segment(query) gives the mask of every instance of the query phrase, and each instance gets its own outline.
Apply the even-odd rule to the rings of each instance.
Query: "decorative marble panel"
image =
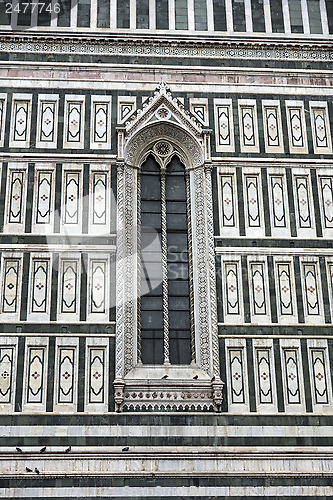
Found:
[[[256,102],[254,101],[239,100],[239,116],[240,138],[240,144],[242,152],[260,152],[259,148],[258,127],[257,119]]]
[[[264,129],[265,143],[265,148],[266,152],[279,153],[283,153],[284,151],[282,128],[281,113],[280,106],[280,102],[276,100],[268,101],[270,100],[262,100],[263,116]]]
[[[4,147],[5,129],[6,119],[7,99],[7,94],[1,93],[0,94],[0,147]]]
[[[36,139],[36,148],[57,148],[58,123],[59,95],[45,94],[47,95],[40,94],[38,97],[37,126]]]
[[[105,369],[106,365],[106,348],[89,347],[89,352],[88,356],[89,362],[89,371],[88,402],[90,404],[105,404],[105,390],[106,386],[105,381],[106,373]]]
[[[43,391],[45,382],[44,378],[45,364],[45,347],[39,347],[36,346],[32,347],[28,347],[27,354],[28,354],[27,363],[27,403],[43,403]]]
[[[36,197],[35,201],[36,205],[35,212],[35,224],[51,224],[51,219],[53,196],[52,197],[53,192],[54,172],[50,170],[36,170],[36,187],[35,185],[36,192]]]
[[[299,101],[286,101],[286,109],[288,125],[289,142],[290,152],[293,153],[307,153],[308,149],[306,133],[306,125],[305,120],[304,107],[303,102]]]
[[[14,368],[14,360],[15,350],[14,346],[0,346],[0,405],[5,404],[9,404],[13,402],[14,376],[13,370]]]
[[[30,145],[31,114],[32,95],[30,94],[13,94],[12,101],[12,107],[11,122],[9,146],[10,147],[28,148]]]
[[[259,184],[259,180],[257,175],[246,175],[244,178],[245,183],[246,201],[246,209],[247,223],[249,228],[254,227],[260,227],[261,223],[260,216],[260,207]]]
[[[49,260],[45,260],[33,259],[31,265],[32,266],[31,273],[31,277],[32,281],[31,286],[31,313],[44,313],[48,312],[48,304],[49,284],[50,262]]]
[[[309,104],[310,110],[313,144],[315,154],[332,154],[332,142],[331,135],[328,112],[327,102],[311,102],[311,100]]]
[[[90,283],[90,290],[89,294],[90,300],[90,313],[100,313],[104,314],[106,311],[106,293],[107,289],[106,285],[107,273],[107,260],[102,260],[92,259],[90,262],[90,272],[91,276]]]
[[[19,283],[21,272],[21,259],[17,258],[4,258],[3,263],[3,276],[2,281],[3,285],[2,292],[2,313],[11,314],[19,314]]]
[[[206,98],[190,98],[189,103],[190,101],[190,111],[201,124],[207,127],[209,126],[208,104],[208,99]]]
[[[256,356],[257,375],[258,385],[258,400],[259,404],[272,404],[273,402],[272,380],[271,373],[271,349],[263,349],[255,348]]]
[[[310,349],[311,356],[310,356],[312,375],[313,385],[314,399],[315,403],[320,405],[329,403],[328,390],[328,384],[326,371],[327,371],[325,351],[324,349]]]
[[[234,145],[234,129],[233,120],[232,99],[214,99],[214,106],[215,128],[215,134],[216,152],[233,152],[235,148]]]
[[[91,122],[90,145],[92,149],[111,149],[111,96],[92,96],[91,101]]]
[[[333,176],[323,176],[319,178],[319,187],[321,194],[320,198],[323,217],[324,227],[329,229],[333,228]]]
[[[294,310],[292,290],[292,282],[293,278],[291,272],[291,262],[277,262],[276,266],[277,284],[276,282],[279,298],[279,316],[288,315],[292,315],[295,313]]]
[[[298,349],[289,349],[285,348],[283,351],[283,360],[285,367],[284,373],[286,378],[285,383],[286,391],[286,395],[288,404],[301,404],[300,380],[299,376],[298,357]]]
[[[320,315],[320,300],[318,286],[318,275],[316,263],[308,262],[309,263],[303,262],[302,264],[304,283],[304,297],[306,313],[307,315],[311,316],[315,315],[316,316]]]
[[[108,176],[108,172],[97,172],[95,171],[91,173],[92,179],[92,225],[106,225],[107,221],[107,214]]]
[[[235,315],[240,315],[240,301],[239,278],[239,266],[238,262],[224,262],[224,272],[225,290],[226,304],[225,306],[226,310],[226,314]]]
[[[296,198],[298,217],[298,226],[301,228],[308,228],[312,227],[311,214],[310,208],[309,187],[309,180],[308,176],[295,176],[294,180],[295,184]]]
[[[275,176],[271,175],[270,178],[270,184],[272,204],[272,225],[276,228],[287,228],[286,210],[285,201],[284,186],[283,177],[279,175]]]
[[[84,122],[85,112],[84,108],[85,104],[85,96],[65,96],[65,104],[64,127],[63,148],[84,149]]]
[[[118,123],[121,124],[125,123],[136,110],[136,97],[134,96],[119,96],[118,99]]]
[[[7,202],[7,222],[10,224],[21,224],[24,222],[25,208],[25,194],[26,170],[14,170],[10,169],[8,177],[8,186],[7,193],[8,197]]]
[[[252,262],[250,265],[250,277],[251,275],[250,287],[252,294],[253,315],[267,315],[267,303],[265,285],[265,272],[264,263],[256,263]]]
[[[60,309],[60,313],[77,313],[78,309],[78,262],[77,260],[61,260],[61,286]]]
[[[231,394],[231,400],[233,404],[244,404],[245,402],[244,372],[243,359],[244,354],[242,349],[229,349],[228,352],[229,357],[230,375],[230,380],[231,388],[230,386]]]
[[[79,224],[80,202],[80,192],[81,180],[80,178],[81,172],[65,171],[64,175],[63,196],[63,224]]]
[[[220,175],[221,189],[221,226],[225,228],[232,227],[236,227],[235,199],[235,194],[234,175]]]
[[[65,347],[59,347],[58,364],[59,362],[58,369],[59,372],[58,377],[58,398],[57,402],[62,403],[73,404],[74,400],[74,389],[75,367],[75,348]]]

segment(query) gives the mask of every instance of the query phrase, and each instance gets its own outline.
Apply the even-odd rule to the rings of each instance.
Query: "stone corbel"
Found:
[[[114,386],[114,392],[115,410],[116,412],[120,412],[124,399],[124,390],[125,384],[123,380],[121,379],[115,379],[113,384]]]

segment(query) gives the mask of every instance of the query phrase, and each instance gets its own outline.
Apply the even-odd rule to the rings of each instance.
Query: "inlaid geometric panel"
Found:
[[[58,378],[58,403],[66,403],[70,404],[74,402],[74,397],[75,359],[75,348],[69,347],[60,347],[59,349],[58,364],[59,362],[58,371],[59,371]]]
[[[285,369],[284,371],[286,379],[285,381],[286,393],[287,400],[288,404],[300,404],[301,402],[300,385],[298,363],[298,349],[283,349],[283,361],[285,365]]]
[[[329,153],[328,154],[332,153],[332,146],[331,135],[328,112],[327,106],[327,102],[311,102],[311,100],[309,104],[310,108],[310,111],[312,130],[314,153],[319,154]]]
[[[253,107],[241,107],[241,114],[243,137],[243,146],[255,146],[255,137],[254,112]]]
[[[257,175],[246,175],[245,178],[246,202],[246,211],[247,217],[248,227],[260,227],[261,223],[260,218],[260,213],[259,190],[259,183]]]
[[[320,313],[319,295],[318,286],[318,279],[317,275],[316,264],[311,262],[307,263],[303,263],[304,289],[304,294],[306,309],[306,313],[309,315],[319,315]]]
[[[61,286],[60,309],[61,313],[77,313],[78,296],[78,260],[61,260]]]
[[[58,118],[58,104],[59,96],[50,94],[51,95],[39,95],[38,98],[37,124],[36,143],[36,147],[54,148],[57,147]]]
[[[106,149],[111,147],[111,96],[92,96],[91,109],[91,120],[90,143],[90,148]]]
[[[9,147],[19,147],[24,148],[29,147],[30,143],[30,133],[31,111],[31,94],[13,94],[12,107],[11,124],[10,133],[10,138]]]
[[[279,308],[280,306],[279,315],[293,315],[294,313],[293,307],[292,290],[292,285],[291,264],[288,262],[278,262],[276,267],[277,271],[277,287],[279,295]]]
[[[3,147],[4,145],[5,128],[6,120],[7,97],[7,94],[0,93],[0,147]]]
[[[298,224],[300,228],[308,228],[312,227],[311,218],[309,199],[309,181],[307,176],[297,176],[294,178],[296,193],[296,199],[298,210]]]
[[[230,381],[231,399],[232,403],[239,404],[245,403],[244,373],[243,360],[243,349],[229,349],[228,352],[229,356],[230,376]]]
[[[326,364],[325,349],[310,349],[311,357],[310,355],[311,364],[313,385],[314,399],[316,404],[328,404],[329,400],[327,382],[327,376],[326,371],[327,369]]]
[[[241,151],[246,152],[259,152],[258,128],[257,117],[256,105],[255,101],[251,101],[239,100],[239,117],[240,137],[240,141]]]
[[[21,270],[21,260],[18,258],[14,259],[8,258],[3,259],[2,301],[2,313],[18,313],[19,295],[18,297],[19,287],[19,282]]]
[[[238,262],[225,262],[224,265],[225,285],[226,307],[226,314],[240,315],[240,303],[239,278],[238,274],[239,272],[238,266]]]
[[[35,210],[36,218],[36,224],[51,224],[52,196],[53,180],[54,174],[51,170],[38,170],[36,173],[36,206]]]
[[[43,397],[44,375],[45,353],[45,347],[28,347],[28,356],[27,361],[28,365],[27,374],[27,403],[43,403]]]
[[[93,172],[92,175],[92,225],[105,225],[107,222],[107,199],[108,177],[108,172]]]
[[[32,275],[31,294],[31,312],[36,313],[46,313],[48,306],[48,295],[49,291],[48,288],[49,280],[50,264],[49,260],[45,260],[33,259],[32,264],[31,277]]]
[[[262,102],[265,145],[266,152],[270,152],[283,153],[284,151],[281,116],[280,103],[278,100],[263,100]]]
[[[250,273],[251,277],[250,286],[252,292],[253,304],[253,314],[258,315],[266,315],[267,311],[266,296],[265,288],[264,263],[255,263],[251,262],[250,265]]]
[[[123,123],[130,118],[131,115],[135,112],[136,108],[136,97],[134,96],[119,96],[118,99],[118,123],[121,124]]]
[[[7,209],[8,211],[7,220],[9,224],[13,223],[20,224],[24,222],[25,195],[25,191],[26,173],[24,170],[12,170],[12,168],[9,172],[9,176],[8,180],[9,184],[7,192],[8,192]]]
[[[14,373],[13,375],[14,359],[14,347],[10,346],[0,346],[0,404],[7,404],[12,402],[13,398],[13,381]]]
[[[103,260],[98,260],[92,259],[90,262],[90,273],[91,271],[90,290],[89,296],[90,298],[90,313],[106,313],[106,283],[107,261]]]
[[[85,114],[84,110],[85,102],[84,96],[66,96],[65,101],[64,131],[64,139],[63,148],[84,148],[84,118]]]
[[[271,369],[271,350],[262,348],[263,349],[255,349],[257,359],[256,362],[258,373],[257,375],[258,379],[258,388],[259,404],[272,404],[273,402],[272,386]]]
[[[234,180],[232,175],[220,175],[221,187],[221,223],[222,227],[236,227],[235,206]]]
[[[270,182],[272,205],[272,215],[273,213],[272,221],[272,225],[276,228],[283,228],[287,227],[286,212],[285,202],[283,177],[279,175],[273,176],[273,174],[270,178]]]
[[[304,110],[304,104],[300,101],[286,101],[286,109],[288,125],[289,145],[291,153],[307,153],[307,145],[306,128]]]
[[[234,151],[234,132],[232,103],[232,99],[214,99],[215,130],[216,151],[220,152],[229,151]]]
[[[190,98],[190,110],[191,112],[200,123],[200,124],[208,127],[209,125],[208,108],[208,99],[206,98]]]
[[[319,186],[321,193],[321,201],[323,216],[324,224],[325,228],[333,228],[333,177],[329,176],[325,177],[320,177],[320,186]]]
[[[63,224],[79,224],[80,197],[80,172],[65,171],[64,175],[63,198]]]
[[[89,374],[88,403],[97,403],[101,404],[105,403],[105,382],[106,350],[105,348],[91,347],[89,350],[88,358],[89,360]]]

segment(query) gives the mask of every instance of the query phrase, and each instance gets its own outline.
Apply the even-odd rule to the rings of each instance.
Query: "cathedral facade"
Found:
[[[332,498],[333,324],[333,101],[332,78],[333,0],[57,0],[37,4],[0,1],[0,408],[1,498],[204,498]]]

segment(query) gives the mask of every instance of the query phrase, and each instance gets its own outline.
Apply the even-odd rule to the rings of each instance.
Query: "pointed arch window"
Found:
[[[151,154],[142,165],[140,177],[141,190],[138,209],[140,242],[141,246],[140,287],[138,310],[138,335],[139,343],[138,356],[144,364],[172,364],[189,365],[194,358],[193,313],[193,299],[191,245],[189,217],[190,213],[188,196],[189,192],[189,179],[185,172],[185,168],[177,156],[173,157],[167,167],[162,169]]]

